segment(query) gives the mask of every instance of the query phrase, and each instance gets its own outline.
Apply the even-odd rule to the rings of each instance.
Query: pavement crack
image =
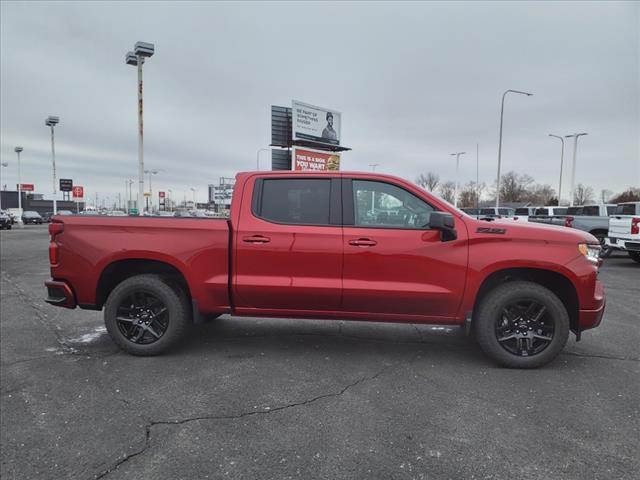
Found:
[[[640,358],[626,357],[618,356],[602,355],[582,353],[569,351],[563,351],[560,355],[566,355],[579,357],[590,358],[596,358],[609,360],[628,361],[636,362],[640,362]]]
[[[170,426],[183,425],[192,422],[214,420],[235,420],[258,415],[265,415],[293,408],[311,404],[323,399],[328,398],[340,397],[349,390],[363,383],[374,380],[390,369],[397,366],[402,362],[386,366],[374,374],[369,376],[362,377],[336,391],[320,395],[301,401],[287,404],[265,410],[244,412],[231,415],[212,415],[192,416],[174,420],[164,420],[150,421],[144,426],[145,432],[145,440],[143,445],[139,449],[125,455],[116,462],[110,467],[94,476],[95,480],[102,479],[130,460],[143,454],[148,450],[151,444],[151,431],[153,427],[160,425],[166,425]],[[129,402],[122,398],[117,399],[128,404]]]

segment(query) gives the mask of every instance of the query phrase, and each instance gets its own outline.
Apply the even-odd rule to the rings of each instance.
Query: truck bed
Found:
[[[52,266],[53,280],[63,280],[74,286],[77,303],[86,308],[101,308],[105,300],[98,292],[102,284],[109,281],[109,273],[141,260],[153,259],[170,265],[182,274],[191,287],[190,297],[197,300],[199,309],[206,312],[222,312],[229,309],[229,245],[230,231],[228,220],[211,218],[66,216],[54,218],[54,223],[62,224],[63,232],[57,236],[60,260],[58,266]]]

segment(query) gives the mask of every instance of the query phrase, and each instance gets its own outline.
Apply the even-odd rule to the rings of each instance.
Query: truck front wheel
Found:
[[[165,352],[181,338],[189,323],[187,298],[180,290],[173,288],[158,275],[144,274],[127,278],[116,286],[109,295],[105,304],[104,318],[107,330],[116,344],[130,354],[144,356],[155,355]]]
[[[564,347],[567,341],[569,332],[569,316],[563,303],[554,293],[538,284],[525,281],[512,281],[500,285],[488,293],[481,303],[474,321],[476,337],[480,346],[487,355],[501,365],[511,368],[535,368],[545,365],[554,359]]]

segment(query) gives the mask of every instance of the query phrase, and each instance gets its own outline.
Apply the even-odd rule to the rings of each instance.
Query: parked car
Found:
[[[51,217],[53,216],[53,212],[45,212],[42,216],[44,222],[48,223],[51,222]]]
[[[155,216],[168,217],[172,217],[174,216],[174,212],[172,211],[166,211],[160,210],[155,213]]]
[[[474,333],[485,354],[506,367],[531,368],[542,366],[557,356],[566,343],[571,330],[579,339],[583,331],[599,326],[605,308],[604,287],[597,278],[600,246],[596,238],[582,231],[502,220],[489,222],[473,219],[443,200],[400,178],[375,173],[243,172],[236,177],[229,219],[138,217],[56,217],[50,225],[49,259],[52,279],[46,282],[49,304],[70,308],[103,309],[106,327],[114,342],[133,355],[156,355],[169,349],[183,334],[189,325],[205,315],[228,314],[253,317],[319,318],[449,325]],[[384,214],[393,207],[402,223]]]
[[[95,210],[82,210],[84,211],[80,212],[80,215],[87,216],[100,216],[100,213]]]
[[[70,215],[74,215],[74,213],[72,211],[68,210],[57,210],[56,216],[57,215],[67,216]]]
[[[615,212],[616,205],[608,204],[600,204],[596,205],[588,205],[568,208],[566,217],[556,217],[565,227],[574,228],[585,231],[595,236],[599,241],[602,248],[601,257],[605,258],[609,256],[611,251],[606,242],[609,226],[609,216]]]
[[[640,202],[626,202],[618,205],[613,215],[609,220],[609,227],[606,242],[607,246],[616,249],[627,251],[628,255],[635,261],[640,263]]]
[[[107,211],[106,214],[108,216],[128,216],[128,214],[120,210],[113,210],[111,211]]]
[[[0,210],[0,229],[5,229],[10,230],[12,227],[12,222],[11,218],[7,212]]]
[[[536,223],[553,224],[555,217],[564,217],[567,213],[568,207],[552,206],[537,207],[534,214],[529,216],[528,221]],[[556,224],[561,225],[564,221],[563,219],[561,223],[559,219],[556,219]]]
[[[22,220],[25,225],[28,224],[41,224],[43,223],[43,219],[38,212],[34,211],[24,211],[22,215]]]
[[[191,213],[189,211],[185,210],[178,210],[174,212],[174,216],[177,217],[192,217]]]
[[[463,208],[462,210],[470,216],[480,219],[483,218],[513,218],[515,211],[513,208],[503,207],[495,208],[497,207],[486,207],[484,208]]]
[[[528,221],[529,216],[533,216],[539,207],[533,206],[528,207],[520,207],[515,209],[514,215],[514,219],[522,221]]]

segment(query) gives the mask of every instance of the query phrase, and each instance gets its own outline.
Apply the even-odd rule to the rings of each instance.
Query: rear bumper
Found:
[[[63,281],[50,280],[45,282],[45,285],[47,289],[47,295],[46,302],[53,305],[72,309],[77,306],[75,296],[71,288],[67,283]]]
[[[596,281],[594,293],[594,302],[596,309],[582,310],[579,311],[579,325],[580,331],[598,327],[600,324],[604,313],[606,302],[604,287],[601,281]]]
[[[607,237],[604,243],[608,246],[628,251],[640,251],[640,243],[636,240],[629,240],[624,238],[614,237]]]

